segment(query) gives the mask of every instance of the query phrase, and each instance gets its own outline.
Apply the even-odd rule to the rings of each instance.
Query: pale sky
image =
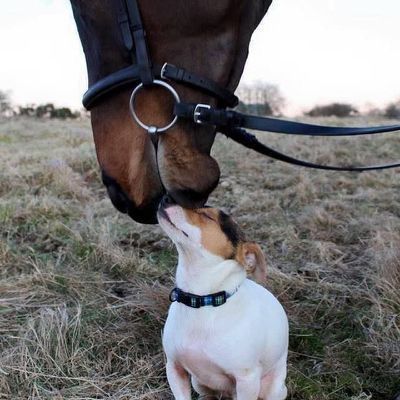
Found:
[[[254,35],[250,49],[250,54],[242,81],[249,82],[260,80],[278,85],[287,101],[289,114],[293,114],[319,103],[334,101],[350,102],[359,106],[369,103],[381,106],[400,97],[400,0],[274,0],[269,12]],[[15,103],[21,104],[51,102],[76,108],[81,107],[81,97],[86,88],[86,66],[68,0],[0,0],[0,90],[9,90]]]

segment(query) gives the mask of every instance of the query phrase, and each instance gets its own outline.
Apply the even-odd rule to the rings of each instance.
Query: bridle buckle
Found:
[[[168,78],[165,75],[166,69],[167,69],[169,64],[166,62],[165,62],[162,67],[160,73],[160,78],[165,80],[166,79]]]
[[[204,122],[200,120],[201,114],[201,109],[209,110],[212,107],[209,105],[200,103],[196,105],[193,114],[193,121],[197,124],[204,124]]]

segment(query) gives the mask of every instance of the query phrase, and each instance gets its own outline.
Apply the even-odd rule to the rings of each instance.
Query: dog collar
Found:
[[[178,288],[174,288],[170,293],[169,298],[171,302],[178,302],[192,308],[199,308],[205,306],[210,306],[217,307],[222,305],[232,296],[238,291],[238,286],[234,291],[230,293],[225,291],[222,291],[211,294],[201,296],[186,292],[185,292]]]

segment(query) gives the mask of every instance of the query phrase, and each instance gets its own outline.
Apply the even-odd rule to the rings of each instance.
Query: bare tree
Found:
[[[344,103],[333,103],[329,104],[316,106],[310,110],[304,113],[305,115],[313,117],[326,117],[335,116],[341,118],[347,117],[359,114],[359,111],[355,107],[350,104]]]
[[[258,81],[258,82],[251,84],[242,84],[238,89],[237,93],[241,101],[239,108],[241,111],[264,115],[281,115],[281,113],[285,103],[284,99],[277,85],[272,84],[265,82]]]
[[[390,103],[384,110],[383,115],[387,118],[393,119],[397,119],[400,118],[400,101],[395,101],[397,102]]]
[[[8,92],[2,91],[0,89],[0,115],[4,116],[9,114],[12,110],[10,96]]]

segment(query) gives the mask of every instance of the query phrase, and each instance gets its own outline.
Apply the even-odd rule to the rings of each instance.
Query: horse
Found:
[[[97,157],[101,170],[103,183],[114,206],[122,213],[126,213],[136,222],[149,224],[156,223],[156,211],[163,196],[167,194],[177,203],[186,208],[202,207],[219,182],[220,170],[217,161],[209,155],[215,138],[215,126],[195,124],[180,120],[167,132],[152,139],[149,134],[132,120],[129,108],[129,101],[133,87],[125,86],[108,94],[91,109],[91,122]],[[167,61],[214,81],[220,86],[233,92],[239,83],[248,54],[249,42],[254,31],[270,7],[272,0],[137,0],[145,30],[148,48],[152,61],[161,64]],[[86,60],[89,87],[108,75],[135,62],[124,44],[119,22],[120,0],[70,0],[73,12]],[[162,125],[171,119],[173,100],[166,91],[158,87],[145,88],[136,99],[135,109],[143,122]],[[174,82],[173,87],[185,101],[203,103],[218,107],[220,100],[208,94]]]

